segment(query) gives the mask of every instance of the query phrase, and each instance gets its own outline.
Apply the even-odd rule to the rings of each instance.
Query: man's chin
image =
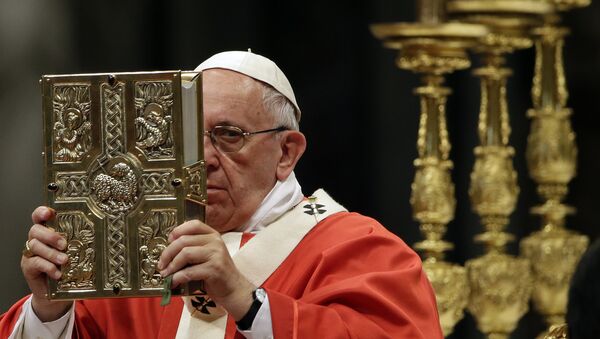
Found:
[[[217,208],[214,206],[208,205],[206,208],[205,223],[217,231],[223,233],[229,231],[227,228],[227,222],[230,218],[226,218],[221,209]]]

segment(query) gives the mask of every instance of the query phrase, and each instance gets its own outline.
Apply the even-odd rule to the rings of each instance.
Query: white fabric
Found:
[[[264,300],[262,305],[259,309],[253,322],[250,329],[245,331],[237,330],[247,339],[273,339],[272,321],[269,300],[267,295]]]
[[[248,241],[232,258],[238,269],[254,286],[261,286],[266,279],[273,273],[304,237],[316,224],[330,215],[345,210],[342,206],[337,203],[322,190],[318,190],[312,195],[316,197],[316,203],[324,205],[322,214],[310,214],[306,212],[311,210],[310,204],[300,203],[290,211],[279,218]],[[190,307],[183,307],[181,319],[176,338],[181,339],[191,338],[198,333],[202,333],[204,338],[224,338],[226,321],[218,321],[218,319],[226,319],[226,314],[216,320],[212,318],[206,319],[200,312],[196,312],[191,316]],[[222,327],[220,333],[216,333],[215,328],[219,323]],[[185,304],[190,304],[188,299]]]
[[[194,71],[202,71],[208,69],[220,68],[232,70],[266,83],[270,85],[292,102],[296,109],[296,120],[300,121],[301,114],[292,87],[286,76],[274,62],[267,58],[249,51],[229,51],[216,54],[212,56],[198,66]]]
[[[296,178],[294,171],[283,181],[278,181],[270,192],[263,200],[261,204],[246,224],[240,231],[255,233],[261,230],[299,203],[303,198],[301,187]]]
[[[22,307],[20,315],[11,334],[7,339],[62,339],[71,338],[74,325],[74,308],[72,305],[68,312],[60,318],[54,321],[45,323],[41,322],[33,310],[31,303],[31,295],[25,302]]]

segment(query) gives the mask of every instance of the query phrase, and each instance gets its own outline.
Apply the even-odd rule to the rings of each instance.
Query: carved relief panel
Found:
[[[73,299],[95,297],[111,297],[159,295],[162,289],[162,279],[156,270],[157,259],[166,246],[169,232],[191,215],[186,209],[191,196],[196,203],[205,203],[205,185],[198,189],[198,183],[203,183],[204,168],[200,152],[190,168],[200,168],[193,180],[189,177],[190,169],[184,166],[183,151],[187,136],[183,136],[184,115],[182,111],[182,72],[153,72],[83,75],[43,76],[42,82],[44,121],[44,140],[45,176],[47,205],[57,210],[57,218],[47,224],[64,236],[68,243],[66,251],[70,261],[61,267],[63,274],[59,281],[49,280],[49,297],[53,299]],[[191,138],[197,143],[201,134],[201,109],[196,112],[198,124],[197,136]],[[204,209],[195,207],[193,217],[204,219]],[[188,97],[199,99],[199,93]]]

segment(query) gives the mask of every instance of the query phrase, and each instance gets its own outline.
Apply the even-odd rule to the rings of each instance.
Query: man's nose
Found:
[[[214,168],[218,167],[219,163],[218,156],[218,151],[213,144],[210,138],[210,136],[206,135],[204,135],[203,141],[204,149],[204,153],[205,161],[207,169]]]

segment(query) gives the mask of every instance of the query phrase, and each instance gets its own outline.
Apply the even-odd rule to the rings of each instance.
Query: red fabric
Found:
[[[0,316],[0,338],[7,338],[12,332],[14,326],[20,315],[22,306],[26,300],[27,300],[28,296],[23,298],[18,301],[5,313]]]
[[[290,255],[263,285],[268,293],[272,317],[274,337],[278,338],[424,338],[428,339],[443,338],[439,324],[434,294],[422,270],[420,258],[401,240],[392,234],[374,220],[355,213],[342,212],[331,216],[313,228]],[[76,338],[174,338],[183,305],[180,299],[173,299],[171,305],[161,308],[159,298],[137,298],[133,299],[110,299],[78,301],[76,305]],[[9,333],[21,307],[19,302],[0,319],[0,334]],[[243,338],[235,329],[235,323],[229,318],[226,338]]]

